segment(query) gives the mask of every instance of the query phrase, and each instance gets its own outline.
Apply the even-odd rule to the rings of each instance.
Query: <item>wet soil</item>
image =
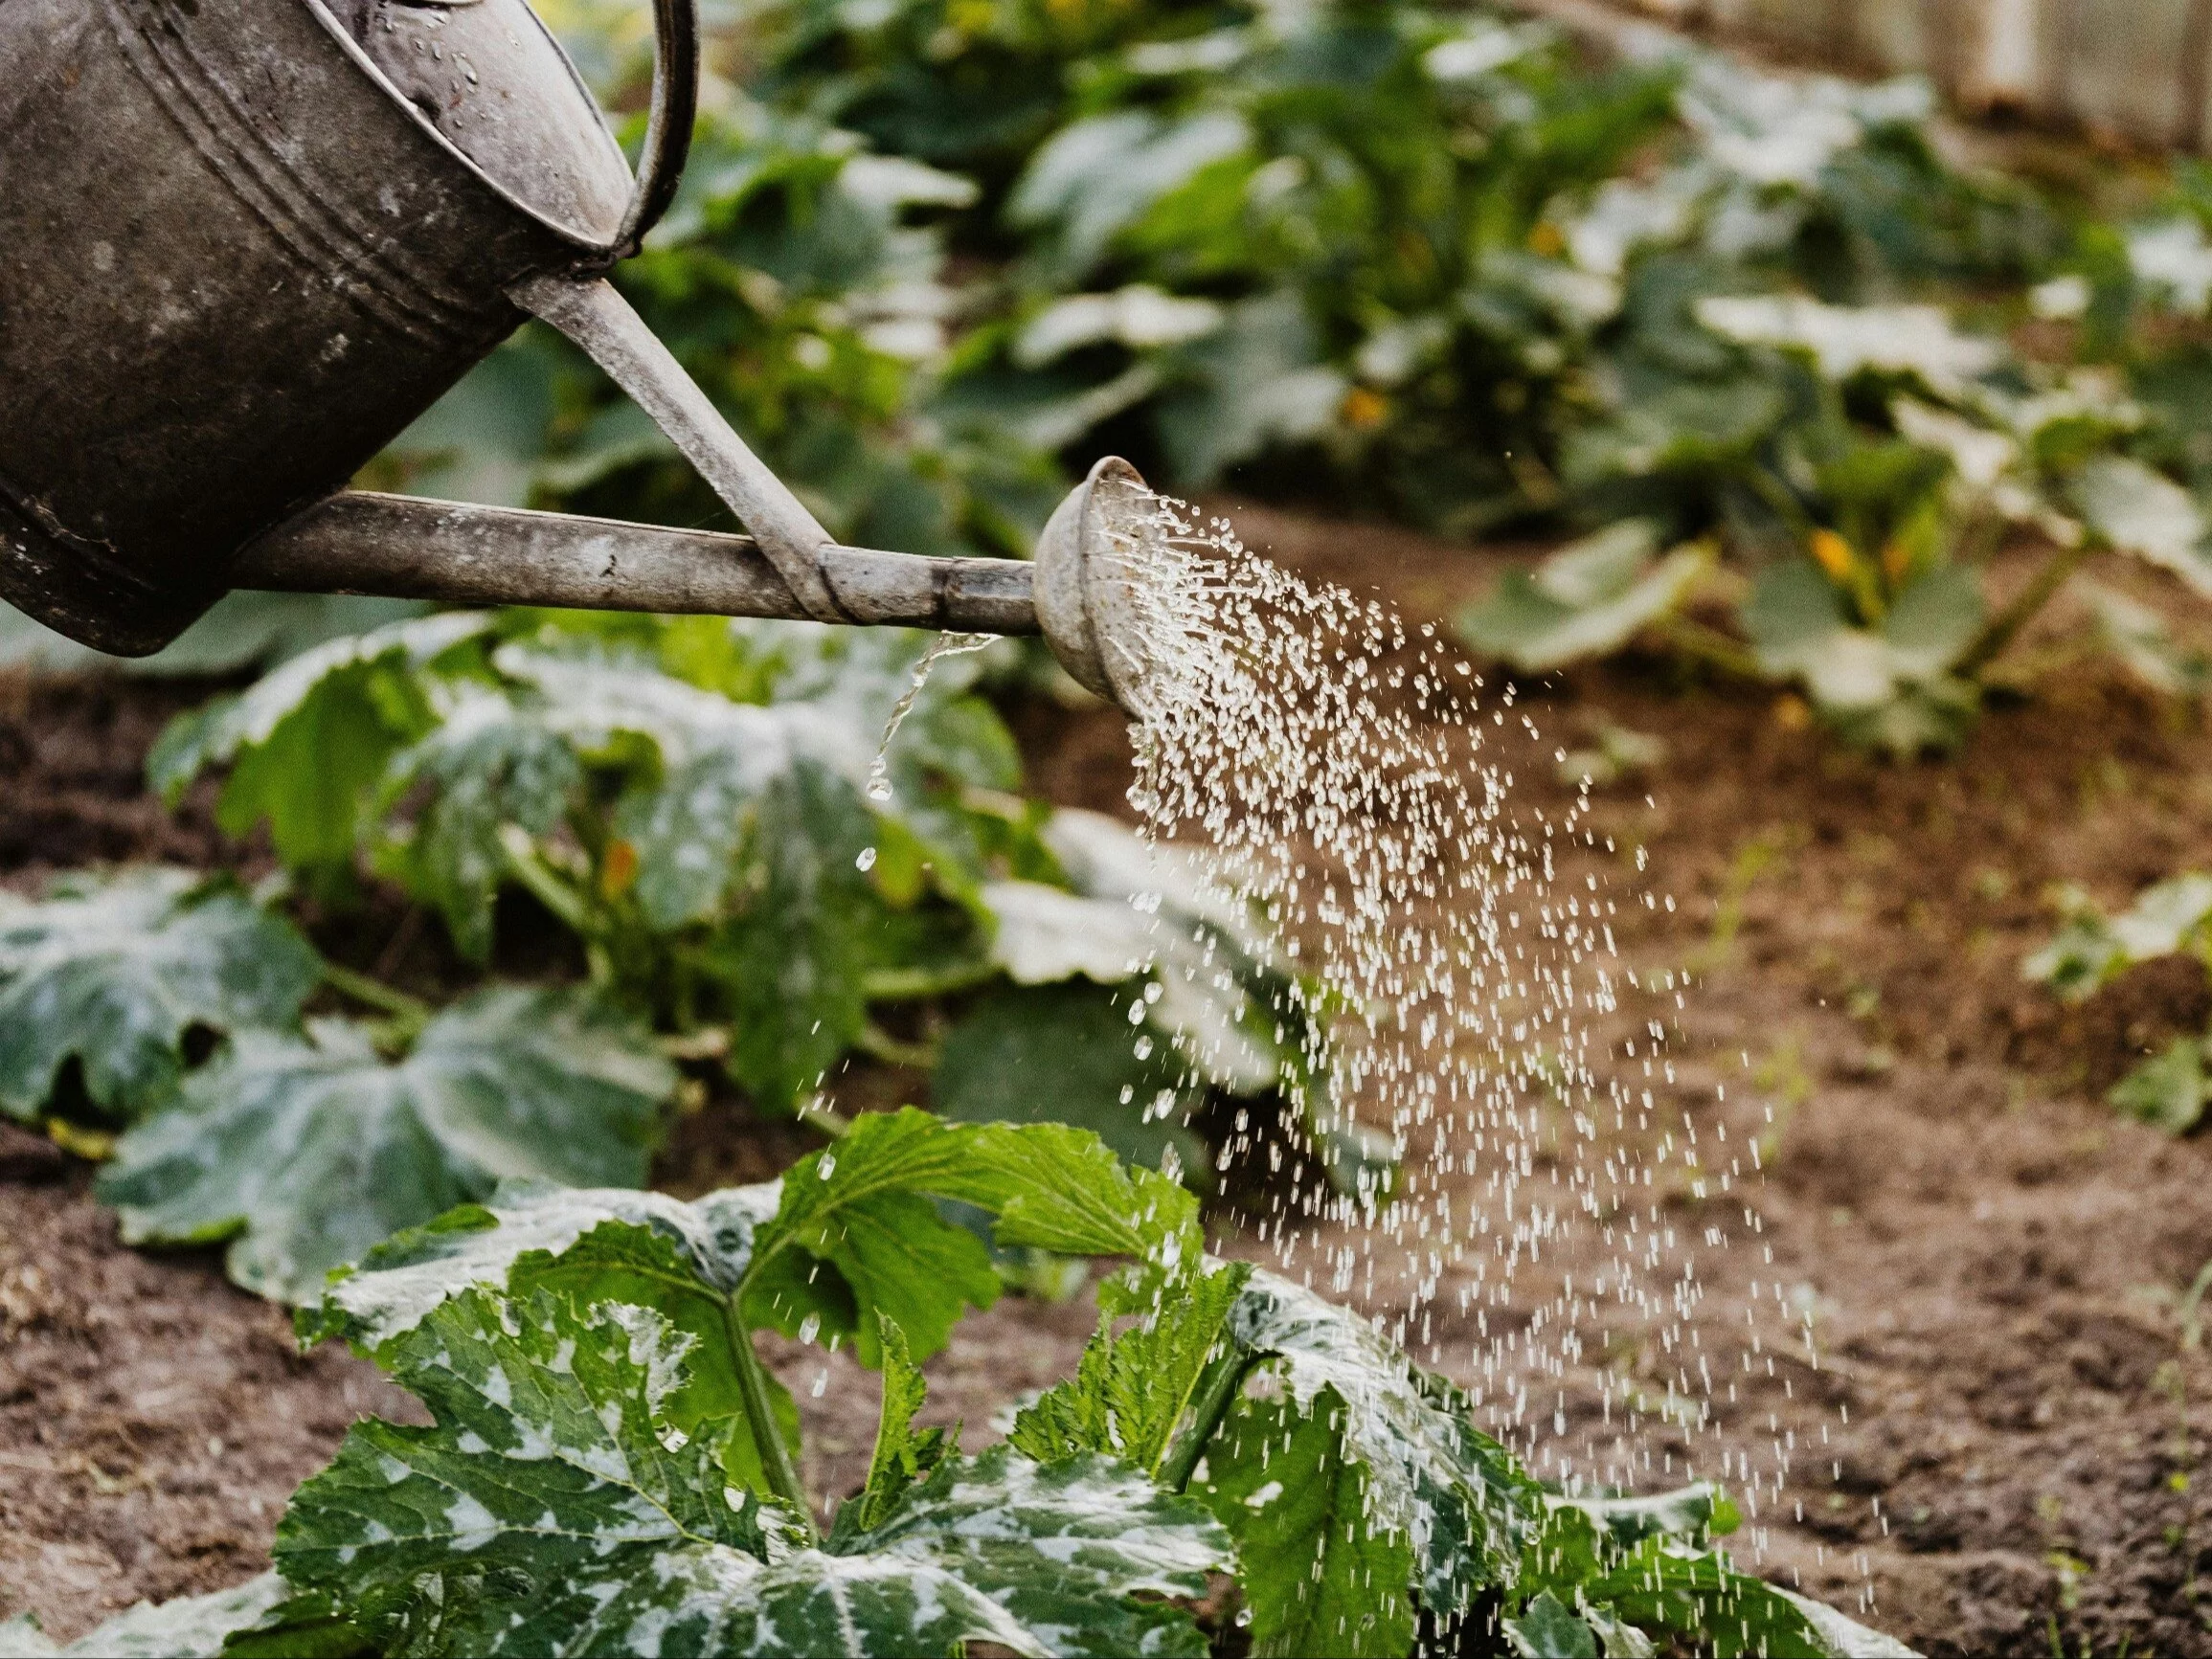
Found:
[[[1938,1654],[2212,1654],[2212,1376],[2184,1292],[2212,1252],[2212,1139],[2176,1140],[2114,1116],[2098,1096],[2133,1061],[2212,1018],[2205,975],[2187,963],[2152,964],[2076,1009],[2021,981],[2018,963],[2051,931],[2050,886],[2070,881],[2110,907],[2177,869],[2212,866],[2212,731],[2066,645],[2073,620],[2062,606],[2028,650],[2033,694],[1996,706],[1962,757],[1899,766],[1851,757],[1811,729],[1796,700],[1635,660],[1514,688],[1538,735],[1508,723],[1494,738],[1528,808],[1560,813],[1573,796],[1554,759],[1615,726],[1660,739],[1661,759],[1593,793],[1594,847],[1566,876],[1597,875],[1617,902],[1616,935],[1642,984],[1598,1035],[1616,1048],[1657,1019],[1667,1035],[1646,1133],[1699,1136],[1703,1175],[1658,1165],[1656,1223],[1697,1250],[1698,1298],[1679,1333],[1614,1312],[1585,1327],[1587,1351],[1511,1424],[1524,1452],[1596,1468],[1635,1450],[1654,1486],[1710,1474],[1747,1496],[1742,1559]],[[282,1316],[229,1289],[205,1256],[149,1258],[120,1249],[75,1165],[19,1135],[0,1147],[0,1615],[30,1607],[63,1636],[138,1597],[214,1587],[258,1570],[285,1494],[360,1412],[399,1406],[371,1370],[338,1354],[292,1355]],[[216,837],[203,797],[172,818],[138,793],[137,766],[164,713],[196,692],[26,683],[0,699],[0,882],[110,856],[254,861]],[[1247,540],[1310,573],[1383,591],[1414,617],[1443,617],[1487,585],[1505,556],[1236,505]],[[1012,1298],[964,1325],[931,1367],[933,1420],[964,1418],[973,1443],[1005,1402],[1067,1371],[1091,1322],[1085,1297],[1054,1308]],[[858,1482],[872,1427],[874,1386],[844,1357],[786,1344],[773,1357],[806,1419],[810,1484],[831,1494]],[[1129,758],[1117,720],[1034,704],[1013,711],[1038,791],[1064,803],[1117,810]],[[679,1124],[661,1180],[684,1193],[772,1173],[811,1143],[719,1101]],[[1449,1273],[1422,1351],[1472,1384],[1554,1286],[1524,1271],[1508,1299],[1463,1312]],[[839,1104],[856,1110],[922,1096],[919,1078],[864,1070],[846,1077]],[[1711,1424],[1692,1432],[1666,1419],[1667,1384],[1709,1364]],[[1249,1215],[1216,1212],[1220,1247],[1274,1263]],[[2133,588],[2201,635],[2212,619],[2151,583]],[[1308,1229],[1294,1271],[1331,1241]]]

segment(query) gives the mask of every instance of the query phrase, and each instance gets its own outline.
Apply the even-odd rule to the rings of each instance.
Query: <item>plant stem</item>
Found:
[[[1206,1448],[1260,1356],[1232,1343],[1227,1351],[1209,1361],[1193,1392],[1193,1422],[1167,1454],[1159,1470],[1159,1480],[1177,1492],[1185,1491]]]
[[[799,1120],[835,1139],[842,1139],[850,1132],[853,1127],[851,1119],[816,1100],[811,1099],[796,1107],[795,1113]]]
[[[323,966],[323,976],[326,983],[345,997],[384,1013],[415,1032],[427,1023],[436,1011],[431,1004],[358,972],[326,961]]]
[[[970,989],[993,979],[1002,972],[997,963],[976,962],[941,970],[910,967],[869,970],[863,977],[863,989],[869,1001],[908,1001]]]
[[[924,1071],[934,1069],[938,1056],[937,1044],[927,1042],[908,1042],[896,1038],[871,1022],[864,1024],[855,1044],[864,1053],[888,1064]]]
[[[773,1409],[765,1373],[754,1349],[739,1307],[742,1287],[726,1297],[724,1319],[745,1412],[771,1492],[785,1503],[803,1520],[810,1541],[817,1536],[813,1513]]]
[[[1731,676],[1753,681],[1767,680],[1753,652],[1719,630],[1680,617],[1662,619],[1659,630],[1669,645],[1681,654]]]
[[[594,926],[587,900],[573,885],[559,877],[538,855],[527,834],[509,826],[500,839],[510,870],[518,882],[565,925],[587,941],[593,940],[599,930]]]
[[[2057,548],[2016,597],[1990,621],[1954,665],[1953,671],[1962,678],[1973,679],[2009,645],[2011,641],[2095,549],[2088,537],[2073,546]]]

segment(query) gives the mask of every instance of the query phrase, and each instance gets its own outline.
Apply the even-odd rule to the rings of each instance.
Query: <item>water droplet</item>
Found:
[[[825,1150],[819,1157],[816,1172],[820,1179],[826,1181],[833,1177],[836,1166],[835,1153]]]
[[[798,1337],[801,1343],[812,1344],[821,1328],[821,1319],[818,1313],[810,1312],[801,1319],[798,1331]]]
[[[871,846],[861,850],[856,859],[856,867],[863,872],[871,870],[877,862],[877,849]]]

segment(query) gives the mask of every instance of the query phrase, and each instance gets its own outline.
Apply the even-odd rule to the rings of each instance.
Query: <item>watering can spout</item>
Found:
[[[698,63],[696,0],[655,0],[657,66],[642,163],[636,177],[567,57],[523,0],[4,0],[0,13],[0,596],[75,639],[124,656],[158,650],[231,587],[761,617],[1043,635],[1077,680],[1134,711],[1140,651],[1117,647],[1133,614],[1104,573],[1142,484],[1126,463],[1102,463],[1053,518],[1035,567],[1010,561],[916,558],[840,546],[739,437],[601,274],[633,252],[672,197],[689,142]],[[530,314],[568,334],[648,412],[750,532],[719,535],[340,491],[345,482]]]

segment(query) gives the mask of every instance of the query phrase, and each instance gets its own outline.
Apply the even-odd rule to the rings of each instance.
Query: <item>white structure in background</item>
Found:
[[[2212,0],[1607,0],[1613,10],[1655,17],[1681,28],[1769,41],[1833,69],[1924,73],[1968,107],[2009,109],[2038,120],[2075,123],[2152,146],[2212,149]],[[1529,0],[1534,10],[1580,10],[1573,2]]]

